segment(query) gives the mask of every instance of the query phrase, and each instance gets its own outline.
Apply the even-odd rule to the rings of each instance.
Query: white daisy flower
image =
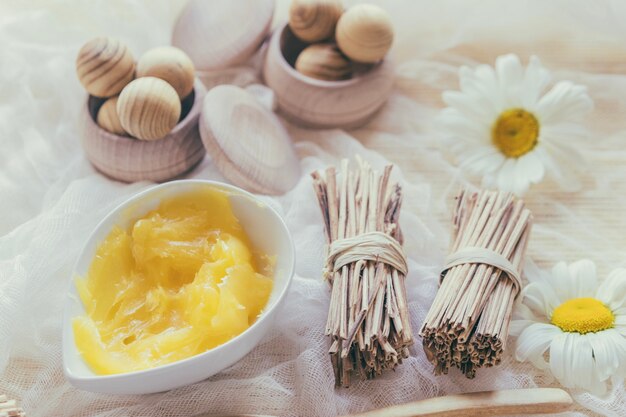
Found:
[[[567,265],[562,262],[555,265],[549,278],[536,280],[527,285],[521,293],[521,304],[515,313],[520,320],[512,320],[510,333],[519,335],[515,354],[518,361],[529,361],[539,368],[549,370],[562,385],[569,388],[581,388],[595,394],[605,393],[607,380],[612,377],[626,378],[626,269],[616,269],[598,286],[595,264],[587,259]]]
[[[572,139],[586,137],[586,130],[578,123],[593,109],[593,103],[586,91],[586,87],[567,81],[559,82],[546,92],[551,76],[534,55],[525,69],[516,55],[508,54],[497,58],[495,68],[482,64],[473,69],[462,67],[459,72],[461,91],[447,91],[443,93],[443,101],[448,105],[439,116],[440,126],[448,149],[456,155],[460,168],[483,177],[483,186],[492,187],[522,195],[533,183],[539,183],[548,171],[563,188],[574,188],[576,184],[573,169],[582,162],[580,154],[572,144]]]

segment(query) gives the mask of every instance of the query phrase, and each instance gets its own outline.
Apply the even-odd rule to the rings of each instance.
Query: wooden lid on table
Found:
[[[269,32],[274,10],[274,0],[233,0],[221,1],[191,0],[184,8],[175,25],[172,38],[172,44],[186,52],[193,62],[197,70],[206,71],[228,68],[245,62],[256,52]]]
[[[200,121],[200,134],[207,152],[222,175],[236,185],[253,192],[276,195],[288,192],[300,179],[300,165],[286,130],[275,115],[261,104],[250,92],[232,85],[221,85],[211,89],[205,97]]]

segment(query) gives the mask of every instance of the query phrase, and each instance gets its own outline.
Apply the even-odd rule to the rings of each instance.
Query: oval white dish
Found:
[[[87,241],[73,271],[72,279],[65,303],[63,323],[63,368],[67,379],[78,388],[90,391],[114,394],[142,394],[160,392],[201,381],[231,366],[252,350],[269,329],[289,288],[295,268],[295,250],[291,236],[283,220],[277,212],[252,194],[228,184],[203,180],[182,180],[161,184],[139,193],[120,205],[101,221]],[[222,345],[184,360],[146,370],[110,375],[96,375],[84,362],[75,345],[71,319],[85,313],[74,284],[75,276],[85,276],[98,245],[109,233],[114,225],[126,228],[135,219],[156,208],[162,199],[182,194],[203,187],[219,188],[227,191],[234,212],[256,248],[268,254],[276,255],[273,289],[266,307],[257,321],[241,334]]]

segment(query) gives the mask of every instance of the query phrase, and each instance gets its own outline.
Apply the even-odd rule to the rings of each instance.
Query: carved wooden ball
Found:
[[[374,63],[382,60],[390,48],[393,42],[394,34],[392,23],[386,11],[377,6],[366,4],[362,4],[351,7],[342,15],[337,24],[336,33],[336,40],[341,51],[351,59],[358,62],[369,63]]]
[[[181,113],[181,102],[175,89],[167,82],[155,77],[143,77],[130,82],[122,91],[117,102],[117,110],[122,127],[131,135],[141,140],[154,140],[162,138],[176,126]]]
[[[295,63],[296,70],[303,74],[313,78],[330,81],[334,81],[346,79],[350,77],[352,70],[352,63],[339,50],[335,44],[328,43],[316,44],[309,46],[302,51],[298,56]]]
[[[289,10],[289,25],[292,31],[297,37],[306,42],[319,42],[331,38],[334,34],[337,22],[344,11],[340,1],[336,0],[293,0]]]
[[[134,78],[135,68],[134,58],[127,47],[123,43],[116,39],[104,37],[100,37],[87,42],[79,52],[76,61],[76,70],[80,82],[89,94],[98,97],[111,97],[118,94]]]
[[[178,48],[170,46],[164,46],[151,49],[142,55],[137,64],[137,77],[153,76],[162,79],[170,84],[174,88],[181,99],[189,95],[193,89],[195,76],[195,72],[193,63],[187,54]]]
[[[118,135],[125,135],[127,134],[120,122],[117,110],[117,104],[119,96],[115,96],[106,100],[101,106],[97,114],[96,121],[99,126],[109,132]]]

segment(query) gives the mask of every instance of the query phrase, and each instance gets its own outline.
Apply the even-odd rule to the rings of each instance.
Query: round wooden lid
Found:
[[[226,68],[246,62],[259,48],[269,31],[274,11],[274,0],[233,0],[221,1],[191,0],[184,8],[175,25],[172,38],[172,44],[186,52],[192,60],[197,70],[206,71]]]
[[[200,121],[200,134],[205,147],[213,162],[223,175],[234,184],[252,192],[275,195],[284,193],[293,188],[300,178],[300,165],[291,143],[290,137],[277,117],[260,103],[251,93],[239,87],[231,85],[221,85],[211,89],[205,97]]]

